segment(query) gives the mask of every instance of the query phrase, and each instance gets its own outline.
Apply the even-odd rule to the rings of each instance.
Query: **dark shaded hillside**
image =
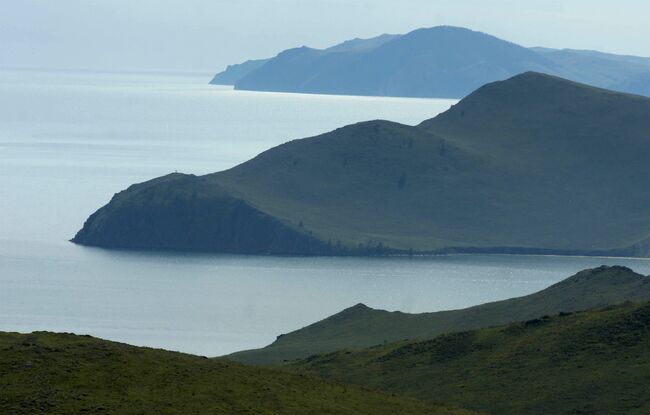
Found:
[[[645,302],[638,304],[629,303],[604,309],[550,317],[545,316],[506,326],[451,334],[420,342],[403,342],[366,349],[356,352],[343,351],[309,358],[291,366],[296,373],[318,374],[327,379],[353,383],[449,404],[456,404],[493,414],[604,414],[648,414],[650,409],[650,304]]]
[[[0,333],[0,413],[5,414],[77,414],[81,413],[132,414],[351,414],[469,414],[469,411],[446,408],[352,386],[345,386],[279,371],[245,366],[229,362],[172,352],[131,346],[83,336],[39,332],[30,334]]]
[[[83,228],[73,239],[77,243],[113,248],[142,249],[174,249],[239,253],[310,254],[328,252],[335,253],[334,248],[319,240],[296,230],[252,206],[244,200],[233,196],[213,183],[206,183],[206,179],[190,175],[175,173],[144,183],[131,186],[126,190],[115,195],[109,204],[99,210],[89,218]]]
[[[650,175],[650,99],[599,89],[537,73],[527,73],[480,88],[446,112],[415,127],[384,121],[372,121],[350,125],[319,136],[283,144],[229,170],[204,176],[172,175],[134,186],[116,195],[111,202],[91,216],[73,240],[77,243],[115,248],[160,248],[265,254],[354,254],[487,252],[646,256],[650,253],[650,194],[647,190],[647,179]]]
[[[362,304],[357,305],[311,325],[278,337],[276,341],[264,348],[239,352],[229,355],[228,359],[255,364],[276,364],[288,360],[304,358],[314,354],[331,352],[344,349],[357,349],[407,339],[429,339],[441,334],[481,328],[532,319],[542,315],[583,310],[631,301],[650,301],[650,278],[640,275],[625,267],[601,267],[583,271],[539,292],[527,296],[489,303],[464,309],[429,313],[412,314],[372,309]]]
[[[404,35],[384,35],[370,39],[354,39],[326,49],[296,48],[283,51],[273,58],[230,66],[223,72],[216,75],[212,83],[227,83],[235,85],[235,89],[330,94],[461,98],[485,83],[502,80],[526,71],[544,72],[591,85],[640,94],[647,94],[650,87],[650,58],[617,55],[598,52],[566,49],[526,48],[486,34],[456,27],[441,26],[416,30]]]

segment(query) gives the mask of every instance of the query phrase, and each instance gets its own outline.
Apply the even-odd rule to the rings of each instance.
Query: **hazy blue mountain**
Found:
[[[650,72],[644,72],[632,76],[625,80],[613,85],[613,88],[620,91],[638,94],[648,96],[650,96]]]
[[[361,52],[368,51],[381,45],[399,36],[398,35],[384,34],[373,38],[367,39],[356,38],[346,41],[323,50],[309,49],[324,55],[324,54],[345,52]],[[224,71],[219,73],[214,76],[210,83],[222,85],[235,85],[241,79],[261,67],[272,59],[259,59],[257,60],[250,60],[240,64],[229,65]]]
[[[249,60],[239,64],[228,65],[227,69],[215,75],[210,82],[211,84],[222,85],[234,85],[238,80],[264,65],[270,59],[259,59],[257,60]]]
[[[430,29],[421,29],[392,39],[377,47],[369,50],[329,53],[305,47],[282,52],[257,71],[250,73],[235,84],[235,89],[363,95],[460,97],[484,84],[499,79],[503,79],[527,70],[550,71],[552,63],[539,54],[527,49],[482,33],[454,27],[437,27]]]
[[[625,62],[650,67],[650,57],[641,57],[629,55],[621,55],[591,50],[567,49],[558,49],[538,47],[531,48],[529,49],[542,53],[549,53],[551,56],[556,54],[568,56],[569,55],[574,55],[587,58]]]
[[[258,67],[245,71],[227,71],[217,75],[221,79],[227,76],[237,89],[247,90],[358,95],[461,98],[485,83],[502,80],[526,71],[537,71],[600,87],[642,94],[650,88],[643,74],[650,73],[650,58],[615,55],[595,51],[563,50],[544,48],[525,48],[486,34],[456,27],[442,26],[424,29],[419,29],[404,35],[384,35],[368,40],[354,39],[324,50],[305,47],[285,50]]]
[[[650,192],[646,191],[650,168],[650,99],[596,88],[539,73],[526,73],[507,80],[485,85],[440,115],[415,127],[386,121],[370,121],[347,126],[319,136],[285,143],[229,170],[203,176],[174,174],[131,186],[89,217],[74,239],[76,243],[113,248],[160,248],[260,254],[375,254],[421,252],[497,252],[648,256],[650,252]]]
[[[379,36],[367,39],[354,38],[328,48],[324,50],[329,53],[338,52],[359,52],[372,50],[390,41],[400,37],[400,35],[388,34],[383,34]]]
[[[553,62],[556,66],[553,72],[566,78],[619,91],[647,95],[650,88],[650,58],[616,55],[593,51],[565,49],[561,50],[547,50],[542,53],[545,57]]]

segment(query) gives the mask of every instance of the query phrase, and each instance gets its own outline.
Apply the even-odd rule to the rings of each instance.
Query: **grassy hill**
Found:
[[[471,412],[433,405],[353,386],[345,386],[304,376],[178,353],[131,346],[83,336],[39,332],[30,334],[0,333],[0,413],[5,414],[76,414],[80,413],[131,414],[419,414],[469,414]]]
[[[631,301],[650,301],[650,278],[636,273],[626,267],[614,266],[585,270],[545,289],[530,295],[485,304],[458,310],[413,314],[378,310],[359,304],[318,322],[290,333],[279,336],[276,341],[264,348],[237,352],[226,357],[231,360],[255,364],[276,364],[313,355],[345,349],[351,350],[408,339],[429,339],[441,334],[482,328],[531,319],[541,316],[583,310]]]
[[[650,99],[599,89],[538,73],[528,73],[482,87],[446,112],[415,127],[382,120],[353,124],[313,138],[289,141],[229,170],[200,177],[174,174],[136,185],[114,196],[110,203],[92,215],[73,240],[80,244],[120,248],[161,248],[261,254],[353,254],[474,252],[542,253],[647,256],[650,252],[650,196],[645,181],[650,174],[650,138]]]
[[[317,49],[306,47],[288,49],[269,59],[245,62],[239,65],[231,65],[223,72],[216,75],[212,83],[234,84],[236,89],[330,94],[461,98],[485,83],[501,80],[526,71],[540,71],[596,86],[643,94],[650,88],[650,59],[588,51],[562,49],[528,48],[482,33],[458,27],[439,26],[419,29],[402,35],[384,35],[370,39],[354,39],[326,49]]]
[[[518,414],[646,414],[650,412],[650,395],[647,388],[650,383],[650,303],[629,303],[602,309],[550,317],[546,316],[511,325],[446,335],[422,342],[404,342],[371,348],[356,352],[343,351],[307,359],[292,366],[296,372],[320,375],[327,379],[349,382],[409,395],[431,401],[457,404],[494,414]]]

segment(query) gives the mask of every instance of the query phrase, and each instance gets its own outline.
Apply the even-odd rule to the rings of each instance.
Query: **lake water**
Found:
[[[78,247],[66,241],[79,229],[87,216],[128,185],[174,171],[203,174],[234,166],[268,148],[292,139],[321,133],[352,122],[381,118],[413,124],[447,109],[454,101],[449,100],[351,97],[245,92],[207,85],[210,76],[182,76],[23,71],[0,71],[0,331],[52,330],[89,334],[109,339],[212,356],[268,344],[280,333],[288,332],[360,302],[378,308],[416,312],[457,308],[534,292],[587,267],[621,263],[645,274],[650,274],[650,260],[630,259],[468,255],[403,258],[306,258],[127,252]]]

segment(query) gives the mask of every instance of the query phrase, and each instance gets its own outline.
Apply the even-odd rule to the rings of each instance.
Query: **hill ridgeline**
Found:
[[[649,256],[650,252],[650,192],[646,191],[650,170],[650,99],[596,88],[547,75],[531,72],[481,87],[447,111],[414,127],[381,120],[353,124],[318,136],[289,142],[271,149],[232,169],[203,176],[172,174],[132,186],[114,196],[109,203],[90,216],[72,241],[80,244],[110,248],[143,249],[170,249],[253,254],[326,255],[362,255],[469,252]]]
[[[250,364],[277,364],[314,355],[344,350],[354,350],[409,339],[430,339],[442,334],[477,329],[532,319],[545,315],[553,315],[562,312],[572,312],[628,302],[650,301],[650,278],[636,273],[627,268],[618,266],[604,267],[585,270],[545,289],[530,295],[475,306],[464,309],[414,314],[373,309],[362,304],[356,305],[318,322],[290,333],[279,336],[276,341],[264,348],[242,351],[229,355],[228,359]]]

